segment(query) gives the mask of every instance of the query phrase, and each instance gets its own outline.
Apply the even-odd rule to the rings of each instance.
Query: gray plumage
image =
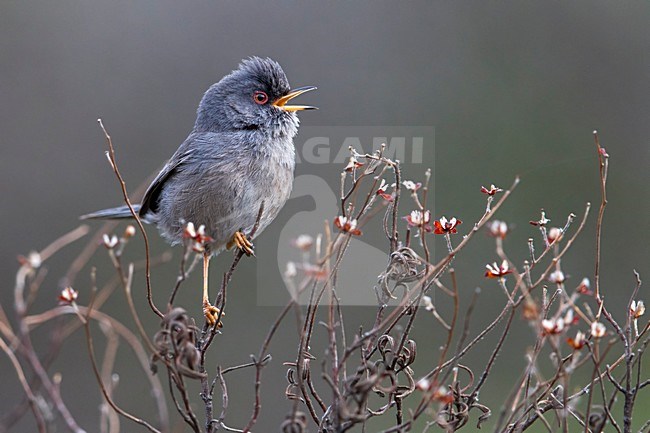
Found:
[[[265,207],[256,235],[262,232],[276,217],[291,193],[295,161],[293,138],[297,134],[299,123],[296,111],[315,107],[289,106],[283,101],[312,88],[291,92],[287,78],[279,64],[273,60],[255,57],[242,61],[237,69],[209,88],[205,93],[199,105],[194,128],[148,188],[141,204],[135,208],[144,221],[156,225],[163,237],[173,244],[182,242],[184,225],[188,222],[206,226],[206,234],[215,239],[209,249],[214,253],[221,251],[239,229],[248,234],[255,223],[262,201]],[[90,213],[81,218],[127,218],[132,216],[126,206]],[[267,96],[267,102],[261,103],[263,96]]]

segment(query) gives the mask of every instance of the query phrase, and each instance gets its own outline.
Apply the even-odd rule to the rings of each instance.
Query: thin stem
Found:
[[[594,140],[596,147],[599,165],[600,184],[601,196],[601,201],[597,219],[596,230],[596,256],[594,277],[595,293],[596,298],[600,298],[600,270],[601,248],[601,241],[602,225],[605,208],[607,204],[607,196],[606,189],[608,162],[608,157],[604,149],[600,145],[597,131],[594,131]]]
[[[119,181],[124,200],[138,226],[143,237],[145,249],[145,258],[146,262],[145,269],[145,274],[147,293],[147,298],[149,305],[152,310],[159,318],[163,319],[163,314],[155,305],[153,300],[150,276],[150,270],[151,266],[150,261],[150,251],[149,240],[139,215],[135,210],[128,195],[125,182],[118,168],[115,157],[115,153],[111,137],[104,126],[102,120],[98,118],[98,122],[105,136],[109,149],[107,153],[107,157],[116,176]]]

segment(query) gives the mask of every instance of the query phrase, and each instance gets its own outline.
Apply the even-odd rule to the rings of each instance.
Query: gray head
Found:
[[[296,111],[316,108],[309,106],[285,105],[289,100],[307,91],[316,89],[313,87],[307,87],[291,90],[287,77],[279,64],[269,58],[252,57],[242,61],[238,68],[210,87],[204,95],[197,111],[197,117],[194,129],[197,132],[215,132],[245,130],[257,130],[273,136],[282,135],[294,136],[298,126]]]

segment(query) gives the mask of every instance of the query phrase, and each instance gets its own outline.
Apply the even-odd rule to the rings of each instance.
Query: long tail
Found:
[[[127,205],[118,207],[101,210],[87,214],[81,216],[80,219],[84,220],[89,219],[127,219],[132,218],[132,214]],[[133,205],[134,210],[139,213],[140,209],[140,204],[136,205]]]

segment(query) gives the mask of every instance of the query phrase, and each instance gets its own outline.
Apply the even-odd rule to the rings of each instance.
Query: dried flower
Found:
[[[590,330],[592,337],[597,339],[601,338],[606,335],[606,329],[605,325],[600,322],[594,322],[591,324],[591,328]]]
[[[579,318],[576,316],[574,316],[574,310],[571,308],[569,308],[566,313],[563,319],[566,325],[568,326],[577,324],[579,322]]]
[[[382,197],[385,201],[391,202],[393,201],[395,197],[395,193],[394,192],[389,194],[387,191],[388,187],[390,186],[394,189],[396,185],[395,183],[391,184],[386,183],[385,179],[382,179],[379,187],[376,193]]]
[[[541,323],[542,328],[545,334],[549,335],[553,335],[557,334],[562,333],[565,327],[565,323],[563,318],[559,318],[555,319],[543,319]]]
[[[503,191],[504,190],[500,188],[495,186],[496,185],[492,184],[491,185],[489,189],[483,186],[481,188],[481,192],[489,196],[494,196],[495,194]]]
[[[486,269],[485,276],[489,278],[500,278],[505,277],[505,275],[513,273],[513,270],[509,269],[509,265],[507,260],[503,260],[502,264],[499,266],[496,261],[492,264],[487,264]]]
[[[136,234],[136,230],[134,226],[132,225],[127,225],[127,227],[125,229],[123,236],[126,239],[128,239],[132,237]]]
[[[536,221],[530,221],[530,224],[534,226],[536,226],[545,227],[550,221],[550,219],[547,219],[544,210],[541,211],[541,216],[540,220]]]
[[[583,278],[581,282],[576,289],[576,292],[587,295],[593,295],[593,293],[590,289],[590,280],[586,277],[584,278]]]
[[[575,350],[580,350],[585,345],[587,341],[586,336],[582,331],[577,331],[575,338],[570,338],[572,337],[567,338],[567,343]]]
[[[562,284],[565,280],[565,276],[561,270],[557,270],[553,272],[548,276],[548,281],[552,283],[558,284]]]
[[[313,245],[314,240],[312,236],[306,234],[302,234],[292,241],[292,245],[297,248],[305,252],[310,250]]]
[[[555,227],[551,227],[548,232],[547,237],[549,243],[552,243],[561,239],[563,234],[563,230],[561,228]]]
[[[345,216],[337,216],[334,220],[334,225],[342,231],[359,237],[362,233],[357,227],[358,223],[356,219],[344,217]]]
[[[17,259],[21,266],[26,266],[33,269],[36,269],[40,267],[42,263],[42,258],[38,252],[32,251],[27,256],[19,255]]]
[[[70,287],[65,287],[61,292],[58,297],[59,301],[63,304],[71,304],[75,302],[78,297],[78,292],[72,288]]]
[[[189,222],[185,225],[184,230],[184,237],[187,238],[194,239],[197,235],[197,233],[194,224],[191,222]]]
[[[604,147],[600,147],[599,150],[600,155],[601,155],[606,158],[610,157],[609,156],[609,155]]]
[[[492,220],[487,225],[488,234],[493,237],[504,239],[508,233],[509,229],[506,222],[498,220]]]
[[[156,333],[153,339],[153,343],[156,351],[151,360],[154,373],[157,360],[162,360],[166,363],[170,361],[175,364],[174,370],[178,374],[194,379],[205,378],[206,374],[201,372],[199,368],[201,355],[200,351],[196,347],[196,327],[194,322],[182,308],[175,307],[171,309],[163,318],[161,325],[161,330]]]
[[[192,248],[194,252],[200,253],[204,252],[206,245],[214,240],[210,236],[206,235],[205,229],[205,225],[200,225],[197,230],[192,222],[188,222],[185,226],[184,231],[184,237],[187,239],[191,239],[192,243]]]
[[[416,183],[412,181],[408,180],[402,182],[403,186],[409,191],[412,193],[418,192],[417,191],[421,188],[422,184],[420,182]]]
[[[445,386],[441,386],[437,388],[436,389],[433,394],[433,399],[438,401],[444,404],[448,404],[453,402],[453,394],[449,389],[449,388]]]
[[[409,224],[415,226],[419,226],[430,222],[430,211],[424,211],[424,212],[417,210],[413,210],[409,216],[405,217]]]
[[[303,268],[304,273],[309,277],[322,281],[326,280],[328,276],[328,272],[324,266],[319,266],[312,264],[305,264]]]
[[[537,304],[531,298],[527,298],[523,305],[523,309],[522,313],[525,320],[530,321],[536,321],[539,317],[539,308]]]
[[[423,227],[427,232],[431,232],[433,228],[429,225],[430,219],[430,211],[427,210],[423,212],[419,210],[413,210],[409,215],[403,218],[407,221],[409,226],[416,227]]]
[[[644,315],[645,311],[645,308],[644,303],[642,300],[636,301],[633,300],[630,306],[630,315],[635,319],[637,319]]]
[[[425,295],[425,296],[422,297],[422,303],[426,311],[433,311],[435,308],[430,297]]]
[[[290,261],[291,262],[287,262],[286,269],[284,273],[285,278],[292,278],[296,276],[297,274],[297,270],[296,266],[294,262]]]
[[[431,382],[427,379],[425,378],[421,378],[416,384],[416,388],[421,391],[423,391],[425,392],[429,390],[431,386]]]
[[[107,234],[103,234],[103,244],[108,250],[115,248],[119,242],[119,241],[118,237],[114,235],[110,236]]]
[[[638,323],[639,318],[644,315],[645,311],[645,307],[644,302],[640,300],[638,301],[633,300],[630,305],[630,316],[632,317],[635,334],[637,337],[639,336]]]
[[[457,233],[456,227],[462,224],[462,221],[453,217],[448,220],[443,216],[438,220],[434,221],[435,230],[434,231],[435,234],[449,234],[447,233],[453,234]]]
[[[346,173],[347,172],[351,172],[363,166],[365,164],[360,162],[359,162],[355,156],[353,155],[354,156],[350,156],[349,161],[345,168]]]

